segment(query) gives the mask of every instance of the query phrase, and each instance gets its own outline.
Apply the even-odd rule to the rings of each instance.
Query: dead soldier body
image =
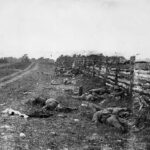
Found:
[[[113,91],[111,94],[112,97],[118,97],[119,99],[123,98],[124,94],[125,94],[124,90],[120,87],[116,85],[113,87],[112,87],[111,91]]]
[[[59,102],[52,98],[48,99],[45,101],[41,101],[45,104],[40,105],[44,107],[41,107],[41,109],[37,110],[34,111],[29,113],[28,116],[30,117],[45,118],[52,116],[54,114],[50,111],[52,111],[58,106]]]
[[[107,88],[99,88],[95,89],[92,89],[88,91],[88,93],[83,94],[80,96],[71,96],[74,98],[88,101],[93,101],[100,100],[102,98],[102,94],[107,93],[108,92]]]
[[[143,95],[144,96],[140,96],[138,97],[139,101],[140,107],[137,113],[136,114],[136,119],[134,127],[136,127],[138,132],[139,129],[139,131],[150,125],[150,103],[149,98]]]
[[[109,90],[106,86],[102,88],[98,88],[89,90],[91,92],[93,92],[99,95],[102,95],[106,93],[109,93]]]
[[[61,106],[61,105],[58,101],[52,98],[50,98],[45,101],[45,105],[39,110],[29,113],[28,116],[31,117],[45,118],[49,117],[53,115],[52,111],[55,111],[67,113],[78,109],[76,108],[67,107]]]
[[[80,96],[72,96],[73,98],[83,100],[90,101],[94,101],[98,99],[98,95],[93,92],[89,92],[84,94],[83,94]]]
[[[96,112],[93,116],[92,122],[93,121],[97,124],[95,125],[99,125],[99,123],[103,123],[114,127],[120,130],[124,133],[127,132],[127,127],[128,125],[126,120],[120,117],[119,113],[121,113],[123,111],[128,111],[127,108],[120,108],[117,107],[113,108],[107,108]]]

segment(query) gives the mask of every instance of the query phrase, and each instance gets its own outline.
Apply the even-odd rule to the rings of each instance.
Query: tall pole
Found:
[[[132,101],[133,94],[134,80],[134,72],[135,60],[135,56],[131,56],[130,59],[130,83],[129,92],[130,100]]]

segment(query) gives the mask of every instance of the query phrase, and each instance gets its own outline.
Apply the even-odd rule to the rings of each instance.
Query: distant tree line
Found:
[[[84,55],[78,54],[80,55],[75,54],[71,56],[67,55],[62,55],[58,57],[56,61],[56,65],[61,67],[70,68],[74,66],[75,67],[80,67],[80,68],[84,67],[84,68],[92,66],[97,67],[95,66],[101,67],[102,64],[106,63],[106,61],[111,64],[112,63],[116,64],[117,62],[120,63],[124,63],[128,61],[124,58],[126,57],[120,56],[105,56],[102,54],[96,54]]]
[[[5,58],[0,58],[0,63],[8,63],[8,62],[7,58],[3,57]]]
[[[30,62],[30,60],[27,54],[24,54],[23,56],[19,58],[11,57],[6,57],[0,58],[0,62],[1,64],[10,63],[23,62]]]

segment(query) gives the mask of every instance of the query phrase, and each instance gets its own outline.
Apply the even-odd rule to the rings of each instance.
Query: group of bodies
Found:
[[[96,124],[97,125],[100,123],[102,123],[115,127],[119,129],[123,132],[126,132],[128,129],[128,123],[126,117],[128,117],[130,115],[131,111],[127,108],[116,107],[102,108],[101,106],[90,103],[93,110],[95,110],[93,114],[93,117],[92,122],[93,120]],[[104,100],[108,95],[110,99],[115,97],[119,97],[120,101],[123,96],[124,96],[125,92],[123,89],[118,86],[116,86],[109,88],[106,86],[102,88],[100,88],[92,89],[88,91],[89,92],[83,94],[79,92],[81,94],[78,96],[73,96],[73,98],[74,98],[87,101],[90,102],[98,101],[100,102]],[[82,89],[81,91],[83,91]]]

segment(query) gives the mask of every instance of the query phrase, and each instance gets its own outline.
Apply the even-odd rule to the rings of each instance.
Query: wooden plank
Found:
[[[130,80],[130,75],[124,74],[120,74],[120,72],[118,76],[121,80],[122,79]]]
[[[105,84],[108,86],[112,87],[114,86],[108,83]]]
[[[109,79],[107,79],[107,83],[109,83],[113,85],[115,85],[115,82]]]
[[[130,82],[129,80],[122,79],[118,79],[118,82],[125,84],[128,86],[129,86]]]
[[[148,92],[141,90],[137,89],[133,89],[133,91],[140,94],[141,95],[143,95],[150,96],[150,92]]]
[[[107,65],[111,68],[115,68],[126,69],[130,69],[130,64],[119,64],[115,63],[117,64],[109,64]]]
[[[146,76],[148,77],[145,76],[141,76],[135,75],[135,78],[138,79],[148,81],[150,81],[150,77]]]
[[[129,86],[123,83],[118,82],[118,85],[125,89],[129,89]]]
[[[133,102],[133,98],[132,100],[133,94],[134,80],[134,68],[135,60],[135,56],[131,56],[133,57],[130,57],[130,76],[131,76],[130,80],[129,93],[131,102]]]

